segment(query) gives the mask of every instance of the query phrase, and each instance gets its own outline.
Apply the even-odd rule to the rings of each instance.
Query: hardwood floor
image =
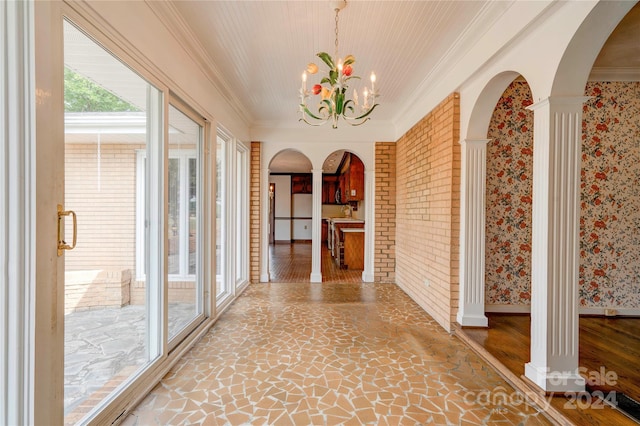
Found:
[[[306,283],[310,282],[310,278],[312,263],[311,255],[312,249],[311,243],[298,242],[290,244],[277,244],[269,246],[269,269],[271,282],[292,283]],[[362,283],[362,270],[351,270],[338,268],[333,261],[326,245],[322,244],[321,255],[321,268],[323,279],[323,283]]]
[[[640,330],[640,319],[629,318],[580,317],[580,333],[579,364],[584,377],[590,382],[590,389],[598,391],[605,396],[613,397],[612,391],[621,392],[640,401]],[[503,373],[512,373],[512,377],[519,379],[524,375],[524,364],[530,360],[530,315],[507,315],[489,314],[489,329],[465,328],[457,332],[464,341],[466,337],[502,364]],[[579,425],[613,425],[636,424],[618,411],[602,405],[590,396],[579,396],[572,401],[562,395],[550,398],[552,407],[559,411],[573,423]]]

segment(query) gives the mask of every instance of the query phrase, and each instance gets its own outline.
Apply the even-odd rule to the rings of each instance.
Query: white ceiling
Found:
[[[209,57],[220,80],[225,81],[226,92],[237,99],[236,109],[246,112],[246,119],[250,126],[290,127],[298,121],[298,93],[301,83],[301,75],[309,62],[314,62],[321,68],[315,80],[326,67],[315,55],[322,50],[334,55],[335,27],[335,13],[330,6],[330,1],[174,1],[173,5]],[[489,2],[481,1],[366,1],[351,0],[339,15],[339,56],[350,54],[355,56],[354,74],[362,77],[362,83],[368,83],[371,70],[376,72],[380,107],[374,112],[372,121],[391,121],[407,100],[421,95],[414,89],[432,73],[457,42],[495,19],[509,7],[511,1]],[[308,87],[319,82],[310,78]]]
[[[263,0],[207,1],[175,0],[164,4],[171,7],[177,30],[188,32],[190,40],[196,40],[231,107],[241,114],[249,127],[289,128],[298,126],[298,95],[301,74],[309,62],[316,62],[322,71],[326,68],[314,54],[323,50],[333,55],[335,15],[328,0]],[[340,57],[352,53],[356,58],[354,72],[368,84],[368,73],[375,71],[377,78],[376,86],[380,93],[380,106],[372,115],[371,125],[394,126],[403,110],[424,95],[415,89],[436,75],[446,75],[446,71],[455,65],[455,57],[473,49],[475,40],[518,0],[491,1],[435,0],[350,0],[347,7],[339,13]],[[640,66],[640,44],[637,39],[640,28],[640,6],[636,5],[619,25],[603,49],[595,64],[600,71],[610,69],[638,70]],[[78,47],[76,56],[65,58],[66,63],[74,63],[99,83],[107,75],[113,77],[115,70],[102,67],[100,58],[90,56],[77,36],[70,39]],[[274,166],[280,171],[301,166],[298,157],[287,158],[287,150]],[[142,96],[133,96],[132,103],[138,104]],[[122,85],[129,89],[133,82],[123,81]],[[115,93],[129,91],[112,88]],[[151,8],[161,3],[149,2]],[[310,79],[308,86],[317,82]]]

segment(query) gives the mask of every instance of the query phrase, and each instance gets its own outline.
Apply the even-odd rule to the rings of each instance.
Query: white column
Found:
[[[261,270],[260,277],[260,282],[270,282],[269,265],[269,237],[268,233],[269,221],[269,178],[270,170],[267,168],[262,168],[260,174],[260,197],[261,219],[260,234],[261,232],[260,245],[261,249],[260,260],[260,266]],[[261,164],[263,164],[264,158],[261,158]]]
[[[314,169],[312,172],[312,252],[312,268],[310,276],[310,282],[315,283],[322,283],[321,260],[321,246],[322,242],[321,238],[322,214],[322,170]]]
[[[460,246],[460,287],[459,306],[457,316],[457,322],[463,326],[488,327],[488,320],[485,314],[484,300],[485,280],[485,257],[486,175],[486,160],[487,144],[490,140],[466,140],[461,142],[461,169]]]
[[[375,242],[375,171],[371,170],[365,170],[365,226],[364,269],[362,273],[362,280],[365,282],[374,282]]]
[[[582,106],[587,97],[564,98],[552,97],[536,103],[529,108],[534,111],[534,151],[532,231],[532,289],[531,322],[531,361],[525,365],[525,375],[545,391],[583,391],[586,383],[578,373],[578,340],[579,336],[578,295],[580,188]]]

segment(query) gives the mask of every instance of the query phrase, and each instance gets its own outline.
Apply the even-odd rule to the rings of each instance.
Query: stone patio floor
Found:
[[[65,417],[95,392],[99,391],[108,381],[126,371],[134,371],[145,363],[147,359],[145,342],[146,330],[146,308],[140,305],[130,305],[120,308],[110,308],[79,311],[65,315],[65,356],[64,379],[64,397]],[[185,303],[170,304],[169,315],[169,334],[172,335],[181,329],[189,319],[194,316],[194,305]]]

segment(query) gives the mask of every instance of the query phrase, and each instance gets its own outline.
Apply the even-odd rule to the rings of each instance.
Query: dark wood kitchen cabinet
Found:
[[[312,174],[291,174],[291,190],[292,194],[312,194]]]
[[[347,153],[340,175],[341,203],[344,204],[355,201],[362,201],[364,198],[364,165],[360,159],[355,155]]]
[[[338,176],[334,175],[324,175],[323,178],[322,204],[337,204],[336,197],[336,191],[338,188]]]
[[[361,201],[364,199],[364,164],[357,156],[350,153],[345,153],[337,174],[333,175],[323,175],[323,181],[322,204],[346,204],[350,202]]]

